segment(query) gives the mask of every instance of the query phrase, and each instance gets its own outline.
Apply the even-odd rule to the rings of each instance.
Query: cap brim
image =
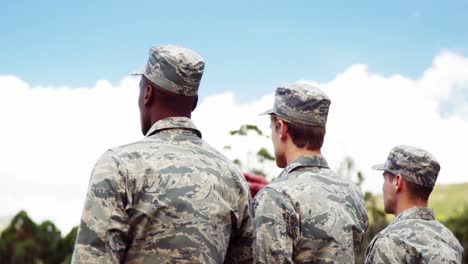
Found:
[[[267,115],[274,114],[274,113],[273,109],[269,109],[269,110],[263,112],[258,115]]]
[[[386,170],[385,168],[385,164],[378,164],[371,167],[373,170]]]
[[[130,73],[132,75],[143,75],[145,71],[145,67],[142,67],[142,68],[135,70]]]

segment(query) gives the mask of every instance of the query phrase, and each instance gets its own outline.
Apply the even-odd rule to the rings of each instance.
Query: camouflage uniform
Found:
[[[399,214],[388,226],[375,237],[369,245],[365,263],[462,263],[463,248],[450,230],[436,220],[432,209],[425,207],[412,207]]]
[[[368,220],[362,193],[356,185],[349,181],[339,177],[329,168],[324,157],[320,155],[301,156],[291,163],[287,165],[276,181],[262,189],[256,196],[254,202],[256,225],[256,263],[307,263],[311,262],[324,263],[353,263],[355,253],[359,248],[368,225]],[[289,121],[316,126],[325,126],[330,101],[326,95],[318,89],[305,84],[294,84],[277,88],[273,109],[266,111],[265,114],[274,114]]]
[[[462,247],[451,231],[442,224],[436,221],[433,210],[427,207],[419,207],[415,206],[408,209],[396,216],[386,228],[374,237],[367,249],[366,258],[365,263],[462,263],[463,249]],[[436,182],[438,174],[440,170],[440,166],[436,159],[428,152],[422,149],[409,146],[397,146],[392,149],[385,164],[376,165],[372,167],[377,170],[382,170],[401,175],[404,179],[418,185],[433,188]]]
[[[73,263],[221,263],[225,262],[242,263],[253,261],[253,234],[254,230],[252,210],[248,186],[242,175],[231,162],[201,139],[201,134],[188,117],[171,117],[157,121],[147,133],[143,140],[107,151],[97,162],[91,176],[90,182],[74,252]]]

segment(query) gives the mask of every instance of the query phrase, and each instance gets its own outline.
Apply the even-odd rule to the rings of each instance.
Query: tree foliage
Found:
[[[38,225],[30,219],[26,212],[21,211],[14,217],[8,227],[1,233],[0,240],[0,263],[10,263],[14,264],[31,263],[69,263],[70,261],[76,237],[77,226],[63,239],[60,231],[51,221],[45,221]]]
[[[248,136],[250,131],[254,132],[257,137],[264,138],[269,138],[266,135],[258,126],[250,124],[245,124],[240,126],[240,129],[232,130],[228,133],[232,136],[239,136],[243,137]],[[261,147],[256,153],[256,157],[257,161],[261,164],[266,164],[275,160],[275,158],[265,147]],[[240,159],[237,158],[232,161],[242,169],[258,175],[266,177],[266,173],[261,169],[255,166],[256,165],[242,164]],[[223,148],[224,151],[232,151],[232,145],[225,145]],[[250,153],[248,151],[246,154],[248,158]]]
[[[275,157],[271,154],[269,152],[266,148],[261,148],[257,153],[257,155],[260,161],[262,162],[267,160],[272,161],[276,160],[275,159]]]
[[[251,131],[256,132],[257,135],[262,136],[263,136],[263,132],[255,125],[249,124],[243,124],[239,129],[235,130],[232,130],[229,132],[231,136],[232,135],[246,136],[250,130]]]
[[[465,205],[465,206],[462,212],[445,220],[444,223],[454,234],[458,239],[462,245],[464,249],[463,263],[468,263],[468,205]]]

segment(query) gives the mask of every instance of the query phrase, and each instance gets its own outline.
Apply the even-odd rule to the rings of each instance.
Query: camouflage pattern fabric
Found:
[[[254,202],[256,226],[256,263],[354,263],[355,254],[359,248],[368,225],[368,220],[362,193],[358,187],[350,181],[340,178],[334,172],[330,170],[325,159],[320,155],[300,157],[285,168],[278,180],[262,189],[256,196]]]
[[[237,168],[223,156],[201,139],[201,135],[190,119],[182,117],[174,117],[161,120],[154,124],[143,140],[107,151],[97,162],[91,176],[88,192],[79,229],[72,263],[246,263],[253,262],[253,248],[254,228],[252,210],[247,182]]]
[[[367,249],[365,263],[456,263],[462,263],[463,248],[452,233],[444,226],[435,220],[432,209],[425,207],[413,207],[401,213],[382,231],[372,240]]]
[[[388,171],[394,174],[399,174],[406,180],[415,184],[431,188],[435,185],[440,169],[440,165],[433,155],[426,150],[410,146],[397,146],[391,149],[385,164],[376,165],[372,167],[374,169]]]
[[[326,125],[329,107],[331,102],[327,95],[320,90],[311,85],[304,83],[295,83],[286,85],[277,88],[275,94],[275,100],[273,108],[261,114],[274,114],[287,120],[306,125],[322,127]]]
[[[132,73],[134,75],[143,75],[155,84],[162,88],[172,92],[187,96],[193,96],[198,94],[198,90],[203,73],[205,64],[203,58],[193,50],[173,45],[163,45],[150,48],[148,61],[145,67]]]

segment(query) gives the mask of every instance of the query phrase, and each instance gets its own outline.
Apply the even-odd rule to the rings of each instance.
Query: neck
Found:
[[[171,117],[184,117],[191,118],[191,114],[189,113],[183,113],[185,114],[178,113],[180,114],[165,112],[155,112],[151,117],[151,124],[153,125],[157,122],[164,119]]]
[[[287,151],[286,152],[286,160],[287,164],[289,164],[301,156],[312,155],[321,155],[321,151],[319,150],[311,150],[299,148],[293,146],[293,148],[291,148]]]
[[[398,203],[397,206],[395,214],[395,216],[397,216],[406,210],[416,206],[419,207],[427,207],[428,205],[427,201],[417,200],[414,201],[406,199],[404,199]]]

